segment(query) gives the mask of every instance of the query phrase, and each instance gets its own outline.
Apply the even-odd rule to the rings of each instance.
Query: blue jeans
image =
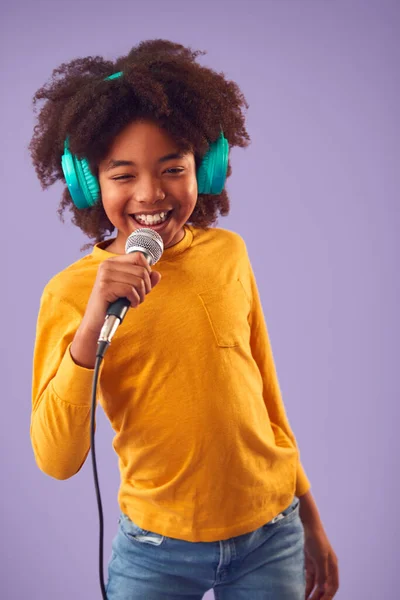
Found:
[[[212,542],[190,542],[169,537],[141,529],[121,512],[118,531],[113,541],[111,558],[108,565],[107,600],[201,600],[208,590],[213,589],[216,600],[305,600],[304,531],[299,515],[299,501],[296,496],[290,506],[278,516],[255,531],[225,540]]]

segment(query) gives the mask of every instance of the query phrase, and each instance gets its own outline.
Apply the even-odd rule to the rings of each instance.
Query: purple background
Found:
[[[232,203],[231,216],[219,220],[219,226],[239,232],[246,241],[256,275],[269,328],[284,400],[327,532],[340,561],[341,588],[336,597],[345,600],[367,600],[396,597],[399,523],[397,505],[399,443],[395,433],[399,417],[397,380],[399,323],[398,315],[399,285],[397,266],[399,215],[399,3],[395,1],[228,1],[192,2],[187,0],[68,2],[16,0],[1,9],[1,192],[3,207],[2,293],[1,370],[1,596],[5,600],[99,599],[98,566],[98,518],[90,459],[74,478],[61,482],[45,476],[35,465],[29,439],[31,364],[37,312],[42,289],[51,276],[80,257],[84,236],[69,223],[60,224],[56,212],[62,189],[60,183],[43,193],[33,169],[27,149],[34,121],[30,98],[60,63],[79,56],[100,54],[112,60],[140,41],[161,36],[209,52],[199,60],[237,81],[250,104],[247,123],[252,142],[247,150],[232,150],[233,173],[227,184]],[[117,524],[118,467],[111,444],[112,431],[100,408],[97,412],[97,454],[105,521],[105,566]]]

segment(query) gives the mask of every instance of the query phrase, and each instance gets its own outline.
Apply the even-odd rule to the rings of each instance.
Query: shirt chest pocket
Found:
[[[234,347],[239,345],[244,342],[249,341],[250,329],[248,321],[248,317],[250,309],[250,302],[247,296],[240,280],[236,280],[198,294],[200,300],[207,316],[208,322],[218,346],[223,347]]]

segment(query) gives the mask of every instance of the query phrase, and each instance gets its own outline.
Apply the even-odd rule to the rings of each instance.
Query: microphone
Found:
[[[135,252],[141,252],[150,266],[152,266],[160,260],[164,250],[164,246],[162,238],[157,232],[150,228],[138,228],[128,236],[125,246],[126,255]],[[95,357],[103,358],[106,350],[110,344],[113,337],[118,327],[122,322],[130,306],[129,300],[124,297],[112,302],[108,307],[105,320],[98,339],[98,349]]]

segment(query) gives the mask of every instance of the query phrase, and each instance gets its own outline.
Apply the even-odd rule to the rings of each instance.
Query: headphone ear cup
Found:
[[[95,205],[100,195],[100,187],[97,178],[91,172],[87,158],[79,159],[70,152],[69,147],[69,140],[68,136],[64,142],[64,153],[61,160],[62,168],[67,185],[72,199],[75,205],[79,209],[84,209]],[[120,71],[105,78],[105,80],[111,80],[120,78],[124,73]]]
[[[72,199],[75,205],[79,209],[84,209],[93,206],[99,198],[100,190],[97,178],[91,172],[87,159],[79,159],[70,152],[67,139],[64,145],[64,152],[61,163],[65,179]]]
[[[225,184],[228,165],[229,145],[227,140],[221,131],[220,137],[215,142],[211,143],[210,147],[206,155],[204,156],[197,172],[198,190],[198,194],[210,194],[217,195],[221,193]]]
[[[79,159],[75,157],[75,159],[79,182],[85,198],[87,205],[90,207],[95,205],[99,197],[100,193],[100,189],[98,179],[94,176],[90,170],[89,164],[87,158]]]

